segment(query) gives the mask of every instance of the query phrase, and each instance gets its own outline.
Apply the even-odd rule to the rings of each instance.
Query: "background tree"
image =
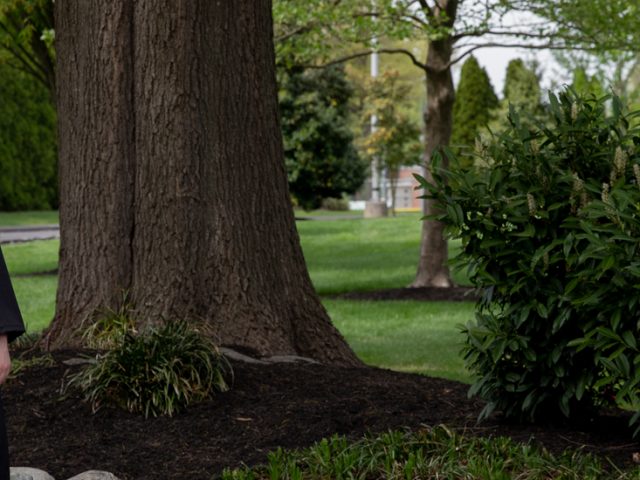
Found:
[[[554,0],[499,0],[484,2],[457,0],[378,0],[374,2],[306,0],[278,0],[275,11],[279,27],[276,35],[281,51],[296,52],[298,60],[317,65],[343,61],[368,55],[375,50],[385,53],[406,55],[424,74],[427,97],[425,113],[425,139],[424,162],[428,181],[432,182],[429,169],[434,151],[449,144],[452,125],[452,112],[455,95],[450,67],[479,48],[493,46],[544,49],[568,49],[577,48],[596,51],[615,49],[637,49],[632,32],[640,31],[640,16],[623,0],[595,0],[602,11],[592,12],[590,3],[579,0],[565,1],[560,7]],[[440,213],[431,199],[424,202],[424,212],[427,218],[423,224],[420,259],[413,286],[447,287],[452,285],[448,267],[447,243],[443,236],[444,226],[431,218]],[[428,53],[423,61],[411,49],[379,46],[385,38],[400,39],[419,38],[428,43]],[[609,35],[602,25],[609,25],[616,33]],[[352,51],[355,43],[365,46],[361,50]],[[443,167],[447,167],[448,161],[445,157]]]
[[[489,124],[490,129],[495,132],[499,132],[510,128],[509,114],[511,106],[515,107],[522,112],[522,123],[526,125],[530,124],[532,118],[543,119],[545,114],[542,102],[541,90],[535,64],[528,66],[521,58],[517,58],[510,61],[507,67],[503,92],[503,97],[495,114],[494,118]]]
[[[565,70],[572,73],[571,84],[575,91],[594,93],[599,96],[612,92],[634,108],[640,103],[640,56],[637,52],[611,51],[609,52],[556,52],[554,56],[556,61]]]
[[[459,159],[462,166],[469,168],[473,163],[471,152],[475,144],[476,139],[483,131],[490,121],[499,102],[485,69],[480,66],[475,57],[470,56],[462,66],[460,79],[456,93],[456,100],[453,110],[453,120],[451,144]]]
[[[353,91],[341,67],[336,66],[328,69],[309,71],[294,69],[280,73],[280,108],[284,146],[284,152],[290,190],[299,205],[308,211],[320,207],[324,198],[340,198],[345,194],[353,194],[364,182],[367,166],[360,158],[353,144],[353,135],[348,125],[349,103]]]
[[[390,185],[391,211],[395,216],[395,200],[399,171],[402,166],[416,165],[420,163],[421,156],[420,129],[403,108],[407,103],[410,86],[401,82],[399,71],[387,70],[381,76],[368,81],[365,88],[366,94],[362,101],[362,108],[363,124],[368,125],[368,130],[361,140],[361,149],[370,160],[377,158],[381,169],[386,169]],[[372,131],[369,121],[372,115],[376,116],[376,130]]]
[[[528,67],[522,59],[518,58],[510,61],[507,67],[503,92],[503,99],[519,109],[532,113],[539,112],[541,103],[541,91],[539,83],[539,78],[535,70],[535,65]]]
[[[605,88],[604,88],[601,80],[597,74],[589,75],[584,67],[578,67],[573,70],[572,87],[578,94],[585,95],[591,94],[600,97],[605,95]]]
[[[313,289],[302,255],[289,198],[279,123],[270,2],[196,0],[177,4],[170,0],[144,1],[59,0],[55,1],[61,202],[60,207],[61,242],[59,283],[55,317],[43,340],[51,347],[79,343],[79,329],[90,322],[97,307],[116,307],[123,290],[128,291],[136,321],[144,326],[170,318],[200,319],[207,322],[220,344],[241,346],[261,354],[300,354],[328,363],[353,365],[360,363],[330,321]]]

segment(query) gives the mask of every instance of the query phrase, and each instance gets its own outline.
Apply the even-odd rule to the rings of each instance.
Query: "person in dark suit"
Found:
[[[6,380],[10,371],[11,363],[8,345],[12,341],[26,331],[11,283],[3,255],[0,248],[0,384],[3,384]],[[9,454],[4,409],[0,397],[0,480],[10,480],[10,471]]]

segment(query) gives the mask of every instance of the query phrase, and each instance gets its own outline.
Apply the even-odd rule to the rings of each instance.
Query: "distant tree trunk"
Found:
[[[391,200],[391,212],[392,216],[396,217],[396,198],[397,188],[399,176],[399,167],[393,167],[388,169],[389,184]]]
[[[206,319],[221,344],[251,349],[262,355],[295,354],[312,357],[326,363],[352,365],[360,363],[332,324],[312,287],[301,250],[289,198],[278,115],[274,51],[272,41],[271,2],[246,0],[232,2],[151,0],[94,3],[83,16],[75,12],[88,0],[58,0],[58,33],[59,77],[59,117],[65,121],[60,131],[62,183],[66,186],[61,207],[62,250],[60,282],[56,317],[47,338],[54,347],[79,341],[73,329],[88,319],[97,306],[114,305],[113,291],[127,289],[141,323],[155,323],[164,318]],[[86,29],[106,36],[111,29],[119,32],[118,17],[107,11],[125,4],[121,37],[111,34],[114,44],[100,47],[82,39]],[[119,114],[102,94],[129,100],[120,123],[112,122]],[[104,173],[99,158],[112,152],[123,154]],[[84,124],[87,138],[83,141],[72,135]],[[87,117],[78,119],[73,105],[83,105]],[[98,247],[107,242],[116,255],[108,255]],[[71,171],[81,157],[90,165]],[[101,219],[115,217],[113,228]],[[95,79],[104,79],[105,87],[96,86]],[[76,296],[78,287],[88,295]],[[92,277],[88,285],[79,285],[88,277]],[[122,275],[108,275],[113,269]],[[90,183],[94,177],[100,186]]]
[[[450,36],[430,43],[426,63],[427,70],[426,81],[427,99],[425,115],[425,151],[424,156],[426,180],[432,183],[431,164],[434,152],[443,146],[448,146],[451,138],[455,92],[449,63],[451,59],[454,41]],[[449,287],[453,286],[448,266],[448,248],[444,233],[444,225],[440,222],[432,220],[423,220],[419,263],[415,279],[411,285],[413,287]],[[458,0],[445,0],[439,3],[443,6],[437,10],[438,15],[443,15],[446,23],[452,25],[456,17]],[[434,202],[430,200],[424,200],[423,211],[425,216],[439,213]],[[449,163],[447,158],[443,156],[442,167],[447,168]]]

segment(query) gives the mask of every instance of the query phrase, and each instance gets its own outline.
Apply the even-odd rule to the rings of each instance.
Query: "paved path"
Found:
[[[0,227],[0,244],[10,243],[25,242],[35,240],[58,238],[60,237],[58,224],[52,224],[50,225],[16,226],[8,227]],[[363,219],[362,214],[343,214],[337,213],[336,215],[300,216],[296,217],[296,221],[323,221],[350,220]]]
[[[59,225],[39,225],[37,226],[26,226],[4,227],[0,227],[0,244],[22,242],[45,239],[59,238]]]

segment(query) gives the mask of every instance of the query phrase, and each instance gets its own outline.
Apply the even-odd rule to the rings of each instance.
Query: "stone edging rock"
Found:
[[[279,355],[257,359],[241,353],[229,348],[223,347],[218,350],[226,357],[238,361],[242,361],[247,363],[260,364],[283,363],[292,363],[299,362],[315,364],[319,364],[319,362],[311,358],[293,355]]]
[[[39,469],[27,467],[11,467],[10,472],[10,480],[56,480],[45,471]],[[86,471],[70,478],[67,480],[119,480],[116,476],[111,473],[105,471],[92,470]]]

